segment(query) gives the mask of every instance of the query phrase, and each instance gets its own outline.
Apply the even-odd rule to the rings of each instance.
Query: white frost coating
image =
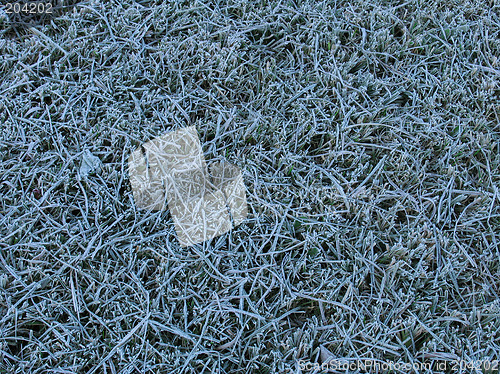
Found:
[[[81,166],[79,172],[81,177],[86,177],[91,173],[100,169],[101,165],[101,162],[99,158],[95,156],[94,156],[88,149],[83,152],[82,157]]]

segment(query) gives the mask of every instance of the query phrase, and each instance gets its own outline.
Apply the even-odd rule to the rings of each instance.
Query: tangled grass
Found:
[[[323,363],[333,358],[366,359],[412,363],[500,359],[500,121],[500,11],[497,1],[374,1],[290,2],[90,0],[79,2],[74,9],[37,27],[11,28],[4,15],[0,37],[0,371],[11,373],[242,373],[301,372],[299,361]],[[229,234],[184,250],[176,240],[170,213],[136,210],[127,177],[127,157],[136,146],[169,130],[196,125],[208,160],[221,155],[243,170],[249,206],[248,220]],[[90,151],[102,164],[87,176],[80,173],[82,157]]]

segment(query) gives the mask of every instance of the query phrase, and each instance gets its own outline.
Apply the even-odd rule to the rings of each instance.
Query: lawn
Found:
[[[493,368],[500,358],[500,7],[496,0],[410,1],[224,1],[84,0],[46,20],[28,26],[13,24],[3,10],[0,16],[0,373],[313,373],[316,367],[337,361],[412,364],[414,369],[393,372],[455,372],[452,365],[476,365],[480,372]],[[179,245],[169,211],[149,211],[136,207],[129,182],[127,158],[139,145],[172,130],[195,125],[208,163],[224,158],[242,171],[248,203],[248,219],[231,231],[207,242],[185,248]]]

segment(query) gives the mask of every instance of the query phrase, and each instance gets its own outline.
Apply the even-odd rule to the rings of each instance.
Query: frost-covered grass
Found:
[[[117,0],[80,2],[73,10],[39,27],[26,30],[0,29],[0,371],[16,373],[208,373],[285,372],[299,369],[299,359],[319,363],[332,358],[369,358],[414,363],[462,359],[466,361],[500,359],[500,124],[500,11],[497,1],[411,1],[253,2],[242,1],[209,3]],[[169,212],[146,212],[135,208],[127,174],[127,157],[136,146],[169,130],[196,125],[208,160],[223,156],[242,170],[248,194],[249,216],[245,224],[211,242],[186,249],[179,248]],[[89,152],[100,159],[102,165],[86,178],[79,173],[83,154]]]

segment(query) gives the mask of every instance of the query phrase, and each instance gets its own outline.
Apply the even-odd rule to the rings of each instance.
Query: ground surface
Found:
[[[260,373],[299,371],[303,362],[320,363],[333,358],[366,358],[416,364],[461,359],[465,362],[499,359],[500,343],[500,125],[500,24],[498,3],[483,1],[342,2],[227,2],[95,1],[82,1],[73,10],[31,30],[11,30],[4,20],[0,33],[0,370],[15,373],[170,373],[193,372]],[[169,212],[149,213],[135,208],[127,175],[127,157],[138,145],[169,130],[196,125],[208,160],[222,156],[242,169],[248,194],[249,216],[245,224],[211,242],[186,249],[179,248]],[[102,165],[86,177],[80,171],[83,156],[91,153]]]

